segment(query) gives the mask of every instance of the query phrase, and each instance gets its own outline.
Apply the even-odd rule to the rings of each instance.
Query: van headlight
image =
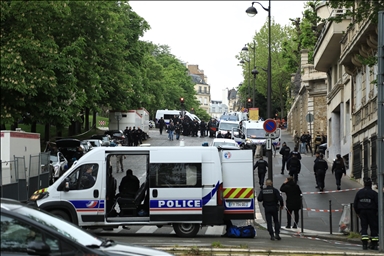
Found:
[[[48,193],[47,188],[43,189],[41,189],[36,191],[31,195],[30,199],[31,201],[35,201],[46,198],[49,196],[49,191]]]

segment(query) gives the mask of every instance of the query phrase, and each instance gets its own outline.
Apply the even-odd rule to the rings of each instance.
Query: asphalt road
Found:
[[[166,249],[187,247],[197,249],[217,247],[243,250],[248,251],[248,255],[254,255],[249,250],[267,250],[269,254],[278,255],[296,251],[305,252],[310,255],[318,255],[325,252],[329,255],[373,255],[375,251],[362,251],[359,239],[349,239],[337,231],[341,214],[342,205],[351,203],[356,192],[360,185],[346,177],[342,178],[342,191],[333,191],[336,187],[334,177],[329,170],[326,176],[326,185],[324,193],[319,193],[315,188],[312,168],[314,157],[308,154],[303,156],[302,162],[303,168],[299,176],[299,184],[303,192],[303,205],[305,209],[303,217],[304,226],[302,231],[300,222],[298,230],[285,229],[286,219],[286,213],[282,212],[282,222],[281,241],[271,241],[268,233],[265,228],[263,213],[263,208],[260,204],[256,204],[256,220],[234,221],[234,225],[242,225],[253,224],[257,230],[257,235],[255,239],[239,239],[220,237],[224,232],[225,226],[203,227],[195,238],[178,238],[170,226],[159,227],[153,226],[131,226],[127,229],[119,228],[112,231],[94,230],[97,235],[114,239],[118,241]],[[182,142],[177,140],[169,141],[165,132],[161,136],[157,128],[149,131],[150,138],[144,143],[156,146],[178,146],[182,143],[187,146],[200,146],[205,142],[211,143],[212,138],[188,137],[181,136]],[[279,188],[287,175],[281,175],[281,156],[277,154],[273,159],[273,174],[274,186]],[[292,137],[283,131],[282,141],[286,141],[289,147],[293,148]],[[119,182],[125,173],[113,173]],[[327,211],[331,202],[332,215]],[[256,194],[260,187],[256,186]],[[276,250],[275,254],[270,250]],[[332,236],[330,231],[332,226]],[[255,180],[257,185],[257,176]]]

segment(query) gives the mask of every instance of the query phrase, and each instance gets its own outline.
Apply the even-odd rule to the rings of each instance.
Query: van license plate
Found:
[[[249,206],[249,202],[228,202],[228,206],[231,207],[247,207]]]

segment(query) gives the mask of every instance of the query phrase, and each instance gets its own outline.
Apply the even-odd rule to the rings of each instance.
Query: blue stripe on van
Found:
[[[203,204],[203,206],[207,204],[212,198],[216,193],[218,189],[220,184],[219,181],[218,181],[216,185],[212,190],[212,191],[207,194],[208,195],[203,196],[202,200]]]

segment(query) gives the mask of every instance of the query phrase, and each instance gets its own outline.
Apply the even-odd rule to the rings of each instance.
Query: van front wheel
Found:
[[[50,212],[52,213],[50,214],[52,214],[66,221],[71,222],[71,220],[67,213],[63,212],[65,211],[58,210],[54,210]]]
[[[198,224],[186,223],[174,223],[173,226],[173,228],[177,236],[182,237],[195,237],[198,232],[200,228],[200,225]]]

